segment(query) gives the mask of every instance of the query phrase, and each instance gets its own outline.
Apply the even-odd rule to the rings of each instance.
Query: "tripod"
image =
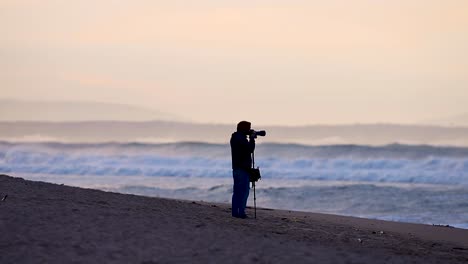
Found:
[[[256,188],[255,181],[252,181],[252,186],[254,190],[254,217],[256,220]],[[254,150],[252,153],[252,168],[255,169],[255,163]]]

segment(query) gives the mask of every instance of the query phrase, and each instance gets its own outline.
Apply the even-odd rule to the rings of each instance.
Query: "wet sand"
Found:
[[[468,230],[455,228],[374,220],[323,214],[265,209],[258,208],[257,219],[237,219],[230,216],[230,205],[165,199],[114,193],[25,180],[0,174],[0,200],[8,195],[0,204],[0,263],[288,263],[468,263]],[[251,207],[246,213],[253,216]]]

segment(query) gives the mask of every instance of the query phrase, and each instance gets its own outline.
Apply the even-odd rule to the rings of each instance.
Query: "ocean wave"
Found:
[[[378,147],[347,145],[325,146],[308,146],[285,144],[262,144],[257,146],[257,165],[261,167],[263,178],[305,179],[331,181],[401,182],[406,183],[455,184],[468,185],[468,148],[421,146],[393,145]],[[15,143],[1,142],[0,147],[0,173],[22,173],[64,175],[131,176],[211,177],[231,177],[231,169],[230,150],[228,145],[190,142],[165,144],[117,143],[85,144],[39,143]]]
[[[342,157],[365,158],[393,158],[422,159],[430,157],[468,158],[468,147],[441,146],[392,144],[380,146],[358,145],[320,145],[314,146],[294,144],[270,143],[257,143],[257,147],[256,152],[258,156],[266,157],[289,158],[337,158]],[[16,143],[5,141],[0,141],[0,150],[11,149],[40,150],[46,152],[100,153],[107,154],[125,153],[130,155],[133,154],[147,154],[147,153],[182,156],[221,157],[229,157],[230,153],[230,149],[228,144],[217,144],[198,142],[154,143],[119,143],[115,142],[93,143],[32,142],[28,143]]]

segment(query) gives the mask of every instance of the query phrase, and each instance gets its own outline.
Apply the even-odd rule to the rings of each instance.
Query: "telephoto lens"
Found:
[[[259,136],[266,136],[266,131],[264,130],[260,131],[255,131],[256,135]]]
[[[250,133],[251,137],[256,138],[258,136],[264,136],[266,135],[266,131],[263,130],[261,131],[250,130]]]

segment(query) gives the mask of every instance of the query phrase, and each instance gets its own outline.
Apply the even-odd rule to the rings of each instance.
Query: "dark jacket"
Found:
[[[252,159],[251,155],[255,148],[255,140],[248,141],[246,135],[240,132],[234,132],[231,137],[230,143],[231,147],[232,163],[232,169],[247,169],[251,168],[252,164]]]

